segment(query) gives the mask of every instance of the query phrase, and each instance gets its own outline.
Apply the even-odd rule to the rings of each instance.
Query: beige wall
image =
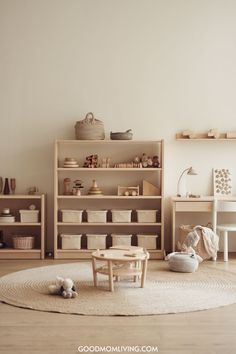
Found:
[[[234,194],[236,190],[236,165],[235,160],[236,142],[177,142],[174,138],[175,133],[187,128],[203,131],[215,127],[222,131],[236,130],[236,102],[235,98],[236,80],[236,0],[0,0],[0,152],[1,176],[17,177],[17,192],[24,192],[30,185],[37,185],[41,191],[48,194],[49,245],[52,237],[53,179],[53,143],[56,138],[74,138],[74,122],[83,118],[86,112],[93,111],[105,124],[106,132],[133,129],[135,139],[155,139],[164,138],[166,143],[165,166],[165,179],[167,240],[170,232],[169,217],[169,196],[176,194],[176,183],[181,170],[192,165],[199,170],[199,175],[188,179],[189,187],[193,193],[212,194],[211,172],[213,167],[230,167],[234,175]],[[231,243],[231,249],[236,249],[236,244]]]

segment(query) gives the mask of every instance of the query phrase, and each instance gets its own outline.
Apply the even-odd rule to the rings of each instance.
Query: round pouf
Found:
[[[177,253],[173,255],[172,255],[169,260],[169,266],[170,270],[177,272],[186,272],[190,273],[195,272],[198,268],[198,261],[193,254],[185,253]]]

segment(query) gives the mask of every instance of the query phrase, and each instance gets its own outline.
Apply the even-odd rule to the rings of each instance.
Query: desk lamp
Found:
[[[180,197],[187,197],[187,188],[186,179],[187,175],[197,175],[198,173],[191,167],[187,168],[181,173],[181,174],[178,181],[177,188],[177,196]]]

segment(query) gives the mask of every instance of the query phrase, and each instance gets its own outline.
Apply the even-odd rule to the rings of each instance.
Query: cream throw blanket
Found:
[[[209,228],[198,225],[194,227],[194,228],[186,237],[181,247],[181,248],[192,247],[198,255],[202,257],[203,259],[207,259],[212,258],[214,261],[217,257],[217,252],[219,249],[219,236]]]

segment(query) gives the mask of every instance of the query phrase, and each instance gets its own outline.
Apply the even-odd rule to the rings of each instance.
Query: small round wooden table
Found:
[[[141,275],[141,287],[143,288],[145,284],[147,268],[147,264],[149,257],[149,252],[141,250],[133,251],[134,250],[129,251],[121,249],[109,249],[107,250],[98,250],[92,253],[92,260],[93,272],[94,286],[97,287],[98,286],[97,273],[108,275],[109,279],[109,289],[112,293],[114,290],[113,277],[118,281],[121,276],[126,277],[132,276],[135,282]],[[97,261],[101,261],[105,262],[105,265],[97,267]]]

